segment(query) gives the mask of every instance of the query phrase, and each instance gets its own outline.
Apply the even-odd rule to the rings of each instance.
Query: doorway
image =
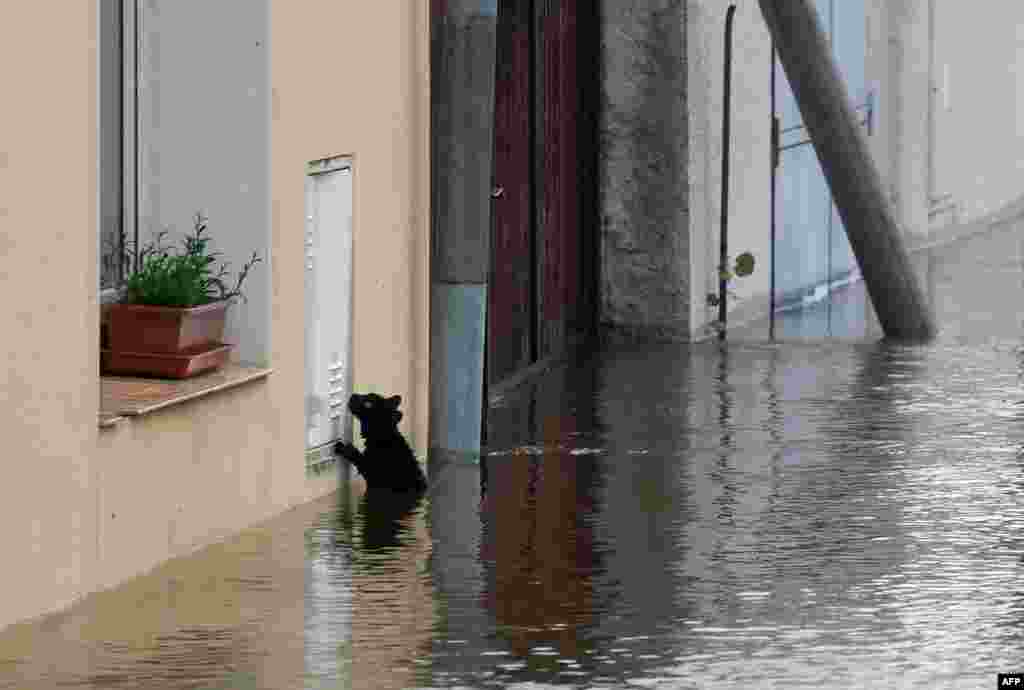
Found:
[[[776,312],[800,310],[821,302],[829,304],[833,291],[859,278],[858,266],[791,88],[777,56],[772,54],[775,87],[773,117],[778,117],[777,160],[773,182],[776,191],[774,209],[776,232],[775,236],[774,299]],[[814,0],[816,9],[854,108],[866,133],[870,137],[874,117],[873,98],[866,82],[866,20],[864,0]]]
[[[526,0],[499,3],[496,58],[491,252],[488,297],[487,382],[492,385],[509,379],[540,361],[560,355],[577,335],[592,331],[596,322],[597,278],[597,203],[596,198],[598,73],[592,67],[597,57],[597,6],[584,0]]]

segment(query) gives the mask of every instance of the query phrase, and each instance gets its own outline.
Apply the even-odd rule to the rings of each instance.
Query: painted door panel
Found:
[[[780,171],[785,173],[785,180],[780,179],[777,194],[777,206],[780,216],[777,222],[776,239],[776,289],[783,298],[776,302],[780,307],[789,305],[792,300],[800,300],[807,288],[825,281],[827,266],[827,227],[830,210],[830,196],[814,150],[807,144],[783,151]]]
[[[837,210],[834,205],[818,159],[802,121],[796,101],[781,64],[776,59],[776,112],[780,120],[780,150],[776,181],[776,304],[779,310],[819,299],[830,294],[830,283],[844,279],[857,270],[856,261]],[[829,38],[837,65],[846,85],[848,95],[862,121],[867,124],[869,116],[869,95],[865,79],[866,26],[863,0],[815,0],[819,18]]]

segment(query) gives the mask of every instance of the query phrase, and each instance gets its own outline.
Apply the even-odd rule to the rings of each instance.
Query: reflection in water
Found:
[[[513,657],[525,660],[530,669],[542,673],[563,672],[569,675],[578,674],[584,655],[586,636],[581,631],[593,622],[593,574],[597,566],[590,524],[593,504],[583,467],[590,464],[587,459],[580,460],[558,445],[558,441],[574,431],[572,417],[551,416],[544,420],[543,437],[548,450],[537,457],[518,451],[499,462],[489,463],[494,490],[487,494],[483,505],[484,531],[480,556],[487,570],[484,604],[493,615],[500,637],[506,641]]]
[[[456,458],[430,457],[430,491],[423,499],[356,495],[351,487],[85,602],[60,615],[0,632],[0,688],[383,688],[532,687],[795,688],[990,687],[996,672],[1019,669],[1024,633],[1024,352],[1019,345],[1020,238],[993,235],[957,245],[960,258],[986,270],[979,272],[938,251],[923,264],[944,332],[936,344],[909,346],[863,339],[864,319],[843,326],[836,315],[857,313],[855,290],[836,296],[829,325],[839,340],[772,343],[732,333],[727,344],[613,347],[584,355],[503,400],[490,411],[489,446],[481,464]]]

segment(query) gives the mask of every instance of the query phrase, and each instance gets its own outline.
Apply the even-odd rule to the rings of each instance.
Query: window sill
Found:
[[[108,376],[101,376],[101,401],[98,420],[100,428],[111,428],[126,418],[148,414],[178,404],[225,390],[235,388],[253,381],[265,379],[273,369],[233,364],[228,364],[219,370],[190,379],[178,380],[169,380]]]

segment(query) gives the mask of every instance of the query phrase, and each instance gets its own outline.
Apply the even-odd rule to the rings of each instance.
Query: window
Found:
[[[215,243],[236,270],[256,249],[265,258],[270,244],[269,159],[269,63],[262,59],[236,62],[225,58],[224,38],[216,32],[194,35],[195,22],[215,23],[230,30],[245,26],[229,48],[235,54],[254,47],[248,37],[256,33],[256,49],[267,43],[268,1],[232,3],[135,0],[97,0],[98,230],[99,295],[104,307],[120,297],[125,280],[137,261],[138,241],[166,217],[171,224],[187,221],[197,209],[216,218]],[[265,378],[271,370],[232,363],[216,372],[175,382],[100,374],[99,426],[114,426],[122,417],[134,417]],[[260,271],[245,284],[252,303],[235,304],[238,360],[246,362],[269,359],[270,291],[268,270]],[[201,91],[217,94],[215,107],[231,114],[216,121],[218,126],[183,139],[177,134],[190,128],[189,113],[173,107],[182,98],[191,98]],[[100,348],[108,346],[106,308],[100,307]],[[226,134],[235,136],[229,149],[210,144],[222,141]],[[198,75],[190,58],[210,69]],[[238,171],[224,182],[223,168]],[[162,175],[143,172],[154,170],[162,159]],[[157,72],[161,53],[165,58],[164,70]],[[131,261],[123,262],[124,249],[130,250]],[[228,81],[236,88],[216,90]],[[239,186],[252,192],[238,194]],[[258,223],[261,235],[252,234]],[[239,159],[238,151],[250,157]]]
[[[137,195],[136,156],[137,128],[136,124],[137,26],[136,0],[104,0],[98,4],[99,102],[99,193],[100,291],[104,300],[114,297],[125,277],[128,267],[123,259],[125,247],[134,248],[137,242],[137,222],[136,203]]]

